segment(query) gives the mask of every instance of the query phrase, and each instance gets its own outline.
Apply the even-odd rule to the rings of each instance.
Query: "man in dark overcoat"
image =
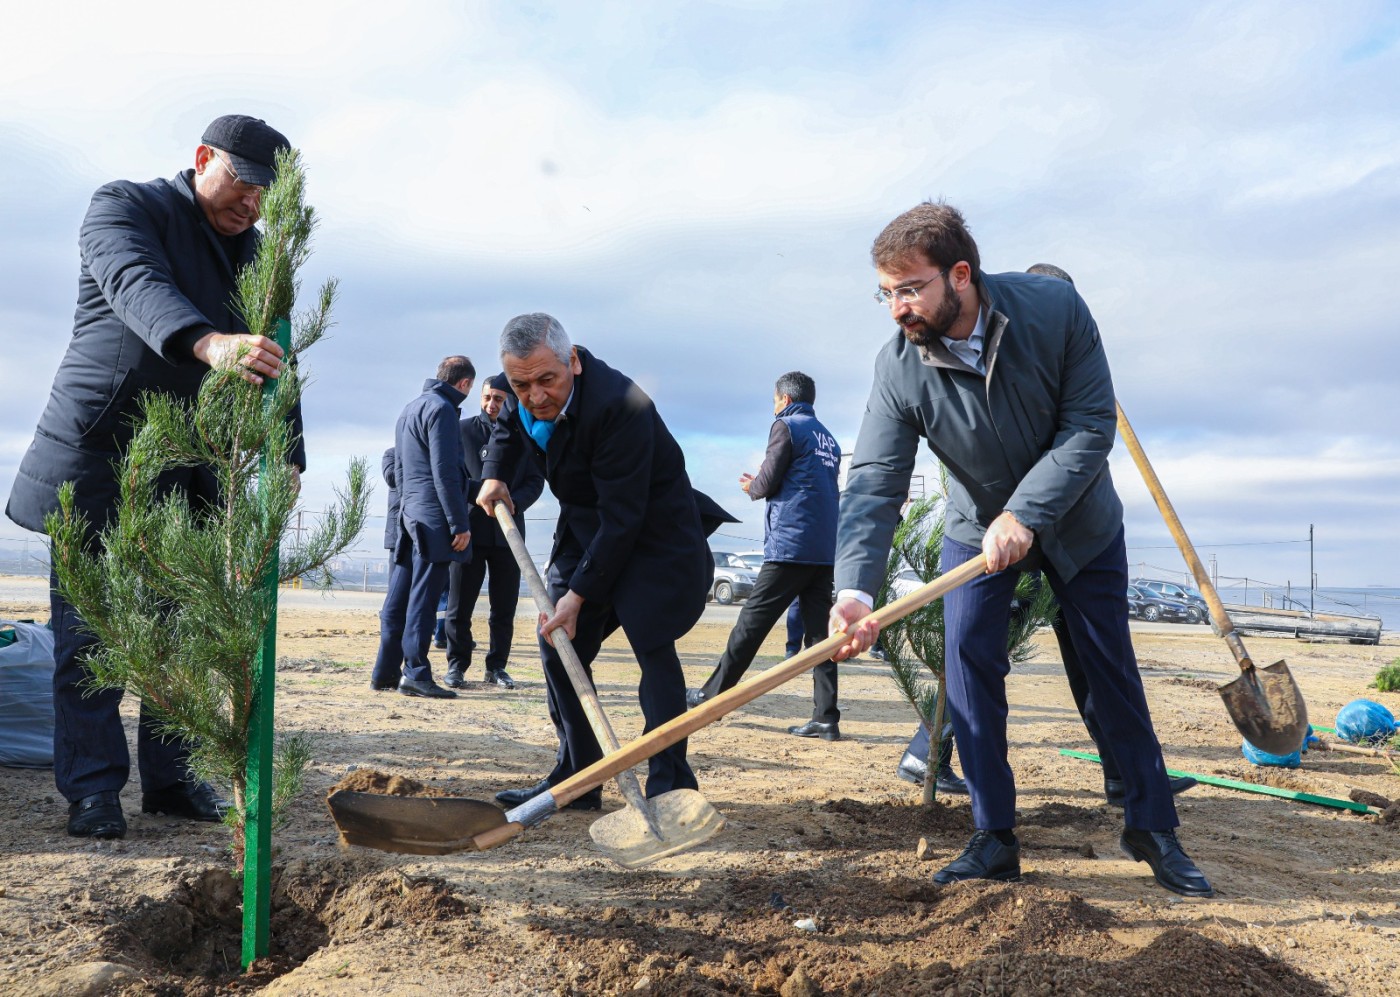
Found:
[[[514,620],[519,598],[521,571],[499,524],[478,505],[471,506],[472,558],[467,563],[455,562],[449,568],[449,596],[446,613],[447,654],[449,669],[443,682],[454,689],[464,686],[475,643],[472,636],[471,618],[484,581],[487,585],[490,611],[488,627],[489,644],[485,659],[485,682],[509,689],[516,686],[506,669],[513,641]],[[485,379],[481,397],[481,411],[459,423],[467,472],[475,488],[484,480],[482,467],[490,438],[508,396],[509,384],[503,373]],[[514,520],[523,538],[526,531],[526,512],[541,495],[545,478],[537,460],[520,460],[508,485],[517,513]]]
[[[945,573],[974,558],[985,558],[987,572],[944,597],[946,678],[951,716],[968,786],[976,832],[961,855],[934,875],[939,884],[971,879],[1016,880],[1020,875],[1013,776],[1007,758],[1007,638],[1012,594],[1020,572],[1041,570],[1057,596],[1102,728],[1125,778],[1125,827],[1119,843],[1128,856],[1148,863],[1159,885],[1183,895],[1209,896],[1213,889],[1176,839],[1177,814],[1133,652],[1126,603],[1127,570],[1122,511],[1107,465],[1115,431],[1115,403],[1108,364],[1096,323],[1072,285],[1054,278],[1016,273],[987,274],[961,213],[947,204],[926,202],[892,220],[871,249],[880,286],[875,296],[888,307],[900,331],[882,348],[843,497],[835,574],[838,593],[830,627],[851,637],[836,655],[839,660],[872,645],[880,627],[868,614],[884,573],[893,534],[921,439],[927,442],[950,476],[940,569]]]
[[[428,654],[436,624],[437,607],[448,578],[448,564],[470,558],[470,528],[469,483],[458,427],[461,406],[470,392],[476,374],[471,360],[464,356],[448,356],[439,364],[436,377],[425,380],[421,394],[405,407],[396,424],[392,473],[399,504],[398,528],[388,590],[381,616],[381,652],[371,684],[388,683],[390,655],[383,653],[387,642],[392,644],[395,629],[401,627],[402,675],[396,686],[402,695],[431,698],[456,698],[456,693],[437,684],[433,679]]]
[[[599,760],[603,754],[548,634],[562,627],[588,671],[605,637],[620,625],[642,670],[639,697],[648,732],[686,709],[684,677],[674,644],[702,615],[715,567],[706,540],[707,530],[732,518],[691,487],[682,452],[651,401],[638,385],[582,348],[573,346],[556,318],[540,313],[512,318],[501,335],[501,355],[512,391],[488,446],[478,503],[489,511],[497,499],[510,501],[509,482],[521,460],[538,459],[560,509],[546,584],[556,613],[540,620],[540,646],[559,747],[555,767],[538,785],[496,794],[501,803],[516,806]],[[683,740],[650,758],[646,796],[697,787]],[[570,804],[577,809],[595,809],[602,804],[599,789]]]
[[[102,529],[114,514],[119,494],[115,468],[132,440],[139,399],[143,392],[162,392],[183,400],[193,399],[206,372],[213,366],[235,366],[254,385],[281,372],[283,351],[273,340],[249,334],[233,303],[237,271],[254,257],[262,191],[274,178],[275,152],[289,146],[285,137],[260,119],[228,114],[210,123],[194,152],[194,166],[171,179],[106,184],[94,194],[79,235],[81,265],[73,333],[32,442],[21,461],[5,512],[23,528],[43,533],[46,515],[58,510],[57,490],[64,481],[74,481],[76,506],[94,530]],[[68,834],[81,837],[120,838],[127,825],[118,795],[128,779],[130,759],[119,712],[122,689],[89,690],[84,657],[95,641],[52,581],[51,623],[55,636],[55,783],[69,804]],[[217,822],[225,805],[208,785],[193,781],[183,741],[158,736],[153,717],[143,704],[137,739],[143,811]],[[189,467],[167,472],[162,488],[185,493],[193,506],[217,500],[217,484],[206,467]],[[297,431],[293,462],[304,470],[306,457]]]

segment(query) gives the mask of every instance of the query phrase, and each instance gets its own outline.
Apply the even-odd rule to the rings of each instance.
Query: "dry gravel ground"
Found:
[[[415,777],[454,794],[486,799],[498,788],[530,784],[551,766],[553,737],[527,619],[519,620],[514,693],[475,684],[454,702],[412,700],[366,688],[378,632],[374,597],[296,595],[283,602],[278,706],[282,724],[317,736],[315,760],[289,826],[278,839],[273,956],[248,976],[237,973],[239,889],[230,877],[227,831],[140,814],[135,782],[122,793],[131,828],[123,842],[85,842],[64,835],[65,808],[48,771],[0,770],[0,992],[22,994],[313,994],[752,993],[785,994],[1302,994],[1391,992],[1400,978],[1400,823],[1204,785],[1179,798],[1183,841],[1219,890],[1214,900],[1184,900],[1162,890],[1116,847],[1121,815],[1103,804],[1097,767],[1058,755],[1059,747],[1092,748],[1076,716],[1051,639],[1010,678],[1012,762],[1018,776],[1024,883],[933,888],[931,873],[959,851],[971,829],[964,797],[921,808],[917,790],[892,776],[914,721],[878,661],[842,666],[842,742],[794,740],[783,728],[810,715],[810,681],[799,679],[692,737],[690,751],[705,795],[728,819],[727,829],[702,848],[636,873],[619,869],[594,850],[586,830],[594,814],[568,812],[496,851],[427,858],[342,849],[321,798],[354,765]],[[1255,780],[1212,685],[1235,673],[1228,652],[1204,627],[1155,627],[1134,635],[1148,694],[1169,767]],[[1286,656],[1320,723],[1351,699],[1368,694],[1400,712],[1400,698],[1365,689],[1398,648],[1250,639],[1261,661]],[[1274,776],[1289,787],[1342,798],[1355,788],[1400,798],[1400,779],[1375,758],[1314,753],[1299,772]],[[622,642],[607,645],[597,667],[600,697],[624,740],[640,731],[635,667]],[[702,681],[726,639],[732,609],[703,620],[681,647],[690,681]],[[41,582],[0,584],[0,618],[47,615]],[[771,638],[760,665],[776,661],[782,648]],[[610,786],[606,809],[622,805]]]

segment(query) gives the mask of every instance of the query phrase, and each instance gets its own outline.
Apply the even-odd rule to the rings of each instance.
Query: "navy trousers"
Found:
[[[805,647],[824,640],[832,601],[833,566],[765,561],[752,591],[746,600],[729,638],[725,652],[702,688],[706,698],[712,698],[737,684],[750,666],[764,640],[796,596],[801,605]],[[813,668],[814,696],[813,720],[829,724],[839,721],[840,713],[837,703],[837,664],[829,659]]]
[[[553,786],[596,762],[604,755],[557,651],[540,636],[539,643],[546,681],[549,712],[560,741],[555,766],[546,779]],[[673,640],[650,648],[632,648],[640,669],[639,699],[645,722],[645,733],[686,712],[685,680]],[[572,644],[592,682],[591,666],[604,640],[620,625],[610,604],[588,599],[581,608]],[[698,789],[698,783],[686,759],[687,743],[684,739],[648,759],[649,770],[644,793],[649,798],[676,789]],[[580,558],[558,554],[546,580],[551,600],[556,603],[568,590],[568,582]]]
[[[59,594],[55,575],[50,576],[51,625],[54,636],[55,671],[53,680],[54,728],[54,771],[56,788],[70,803],[99,792],[121,790],[129,779],[130,767],[128,742],[118,708],[124,694],[122,689],[90,690],[87,685],[89,674],[83,658],[99,641],[84,629],[79,613]],[[164,739],[157,734],[157,720],[143,702],[138,723],[137,740],[138,769],[144,793],[153,793],[192,778],[185,764],[189,753],[185,742],[176,738]]]
[[[1112,543],[1068,581],[1047,564],[1042,568],[1061,606],[1066,631],[1077,653],[1103,744],[1109,744],[1126,785],[1125,823],[1132,828],[1157,831],[1175,828],[1178,821],[1130,639],[1126,598],[1127,574],[1126,552],[1121,528]],[[949,704],[965,777],[970,791],[975,827],[987,830],[1009,829],[1015,825],[1015,785],[1007,757],[1007,705],[1004,680],[1010,669],[1006,646],[1011,597],[1019,574],[1015,569],[978,577],[948,594],[944,599],[946,664]],[[944,538],[940,569],[944,573],[981,554],[981,550]]]
[[[521,571],[510,548],[505,546],[477,547],[473,545],[473,559],[466,563],[452,562],[449,571],[449,597],[446,616],[447,656],[449,667],[465,672],[470,666],[475,643],[472,636],[472,615],[484,582],[488,590],[489,610],[488,634],[489,644],[484,664],[487,671],[506,669],[513,641],[514,619],[518,603]]]
[[[802,649],[805,629],[801,613],[801,604],[800,599],[794,599],[788,609],[786,616],[786,626],[787,636],[785,648],[786,657],[790,658],[796,655]]]
[[[437,606],[448,577],[448,562],[430,562],[420,557],[409,543],[401,543],[390,569],[388,587],[380,615],[381,626],[380,645],[371,679],[378,685],[396,684],[400,676],[421,682],[433,680],[428,655],[436,625]]]

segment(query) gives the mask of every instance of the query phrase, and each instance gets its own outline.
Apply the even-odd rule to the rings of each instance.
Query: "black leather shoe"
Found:
[[[974,879],[1001,881],[1019,881],[1021,876],[1019,861],[1019,841],[1005,846],[991,831],[977,830],[962,853],[934,876],[934,882],[943,885]]]
[[[445,674],[443,682],[444,685],[453,689],[465,688],[467,684],[464,672],[460,669],[456,668],[450,668]]]
[[[1105,778],[1104,782],[1106,802],[1110,805],[1120,808],[1125,807],[1126,787],[1124,780]],[[1172,795],[1177,795],[1199,784],[1195,778],[1187,776],[1185,777],[1169,777],[1168,782]]]
[[[697,689],[687,689],[685,694],[687,709],[693,709],[705,702],[706,696],[703,689],[695,688]]]
[[[127,826],[119,798],[119,793],[115,791],[102,791],[79,799],[70,804],[67,832],[70,836],[103,839],[119,839],[125,836]]]
[[[143,813],[157,814],[205,822],[220,822],[229,807],[229,802],[219,797],[214,788],[207,783],[192,784],[178,783],[172,786],[152,792],[143,793],[142,808]]]
[[[540,794],[548,791],[550,785],[546,779],[542,779],[539,783],[527,788],[501,791],[495,794],[496,800],[503,805],[512,808],[520,805]]]
[[[1175,893],[1191,897],[1210,897],[1215,894],[1208,880],[1183,850],[1173,830],[1157,832],[1126,828],[1120,837],[1120,847],[1127,856],[1137,861],[1148,863],[1158,884]]]
[[[441,687],[430,679],[420,682],[405,677],[399,682],[398,691],[403,695],[413,697],[446,699],[457,698],[457,693]]]
[[[447,643],[445,639],[438,639],[434,638],[433,647],[437,649],[447,649]]]
[[[937,770],[935,786],[938,793],[961,795],[970,795],[965,781],[960,777],[947,765]]]
[[[487,671],[485,679],[487,684],[493,684],[508,689],[516,689],[516,683],[503,668],[501,669],[492,669]]]
[[[381,682],[371,678],[369,685],[370,689],[374,691],[395,691],[398,687],[398,680],[387,682]]]
[[[838,722],[823,723],[812,719],[805,724],[787,728],[788,733],[799,737],[818,738],[828,741],[840,740],[841,736]]]

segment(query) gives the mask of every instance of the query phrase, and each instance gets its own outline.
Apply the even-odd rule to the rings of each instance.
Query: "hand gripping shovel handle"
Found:
[[[826,660],[847,640],[846,634],[837,634],[737,685],[621,747],[598,762],[508,813],[506,824],[473,837],[473,844],[482,850],[498,846],[614,776],[635,765]],[[907,595],[874,611],[871,615],[883,627],[914,612],[986,571],[985,559],[979,556],[936,578]]]
[[[618,751],[619,742],[599,702],[595,688],[563,628],[556,628],[550,635],[594,733],[607,754]],[[544,582],[530,557],[523,538],[504,502],[497,501],[494,508],[495,517],[502,527],[508,544],[528,584],[538,611],[552,617],[555,609]],[[618,786],[628,805],[639,811],[657,838],[661,838],[636,776],[629,768],[617,773]]]
[[[1118,431],[1134,460],[1166,524],[1189,567],[1200,591],[1205,599],[1215,629],[1227,644],[1242,671],[1251,671],[1256,667],[1244,645],[1179,519],[1121,406],[1115,401]]]

